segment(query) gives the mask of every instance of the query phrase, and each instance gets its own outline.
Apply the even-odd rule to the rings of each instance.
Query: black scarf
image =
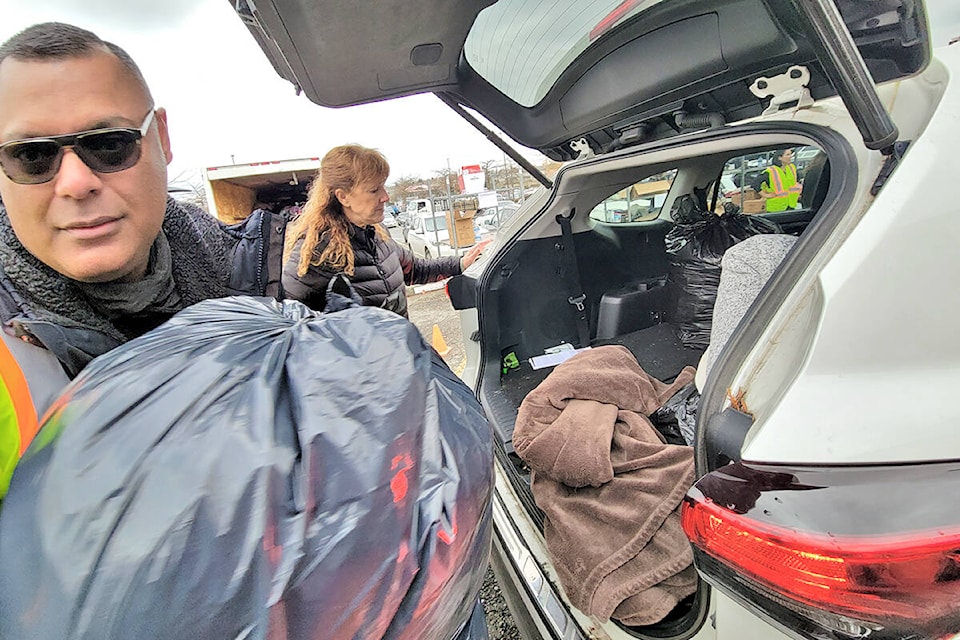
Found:
[[[0,205],[0,267],[22,298],[21,311],[26,318],[46,321],[63,327],[98,331],[120,342],[130,339],[161,323],[179,310],[206,299],[226,296],[230,264],[230,243],[217,221],[200,209],[168,199],[162,230],[152,247],[146,276],[142,281],[131,283],[86,284],[72,280],[53,270],[26,250],[14,233],[5,209]]]

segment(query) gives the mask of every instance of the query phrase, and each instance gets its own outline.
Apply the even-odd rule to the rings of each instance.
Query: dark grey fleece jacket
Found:
[[[177,310],[203,300],[231,295],[278,296],[284,224],[278,217],[256,211],[244,222],[226,226],[198,208],[168,199],[163,228],[170,247],[173,280],[179,296],[177,308],[154,313],[148,309],[136,319],[111,320],[88,299],[77,285],[38,260],[23,247],[13,231],[5,211],[0,204],[0,321],[9,332],[22,336],[54,353],[71,379],[92,359],[162,323]]]
[[[408,317],[405,285],[430,283],[461,273],[459,258],[454,256],[434,259],[422,259],[414,257],[410,250],[391,240],[383,239],[372,226],[360,227],[351,224],[349,229],[351,245],[354,251],[354,275],[348,278],[365,305],[381,307]],[[338,272],[324,265],[318,266],[311,265],[303,276],[296,275],[301,254],[302,237],[296,244],[284,265],[282,277],[282,288],[286,297],[296,299],[316,310],[324,310],[327,285]],[[329,239],[322,236],[314,250],[314,256],[318,257],[327,245]]]

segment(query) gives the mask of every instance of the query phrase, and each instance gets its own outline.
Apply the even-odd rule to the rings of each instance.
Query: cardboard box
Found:
[[[455,248],[468,247],[474,245],[476,240],[474,229],[474,222],[475,210],[455,210],[447,213],[447,223],[449,231],[449,236],[450,246]]]
[[[741,208],[743,214],[753,214],[765,212],[765,207],[766,201],[760,197],[755,199],[745,199]]]
[[[730,200],[735,205],[742,207],[744,201],[755,199],[759,197],[756,191],[749,187],[741,192],[739,191],[731,195]]]

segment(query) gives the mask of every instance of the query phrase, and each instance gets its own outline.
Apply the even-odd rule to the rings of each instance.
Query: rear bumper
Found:
[[[526,523],[516,523],[509,513],[522,508],[513,493],[498,463],[495,465],[496,477],[496,488],[493,503],[494,534],[491,564],[505,600],[523,637],[530,640],[542,639],[557,640],[584,640],[588,638],[565,605],[524,542],[523,529]],[[590,636],[590,638],[607,638],[602,634]]]
[[[503,595],[523,638],[535,640],[605,640],[639,638],[650,640],[654,638],[680,640],[715,640],[717,636],[715,624],[707,623],[710,613],[710,595],[704,584],[694,607],[682,618],[660,624],[656,629],[648,629],[646,634],[627,630],[614,624],[604,624],[567,604],[555,581],[548,579],[549,566],[541,565],[537,558],[547,558],[546,549],[535,547],[543,542],[540,532],[529,518],[509,482],[499,460],[495,460],[495,492],[492,507],[494,533],[491,557],[491,565]],[[728,637],[779,640],[781,635],[734,635]],[[739,606],[734,606],[740,615],[756,618]],[[747,626],[735,621],[730,628],[736,631]]]

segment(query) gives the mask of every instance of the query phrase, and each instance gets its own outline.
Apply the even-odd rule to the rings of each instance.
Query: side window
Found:
[[[783,148],[737,156],[729,159],[725,164],[717,188],[717,209],[722,210],[723,203],[730,202],[740,207],[745,214],[778,212],[801,209],[817,209],[825,196],[828,177],[826,154],[816,146],[807,145]]]
[[[609,224],[620,224],[647,221],[658,217],[665,202],[676,175],[676,170],[672,170],[648,177],[610,196],[594,207],[590,214],[590,218],[598,222]]]

